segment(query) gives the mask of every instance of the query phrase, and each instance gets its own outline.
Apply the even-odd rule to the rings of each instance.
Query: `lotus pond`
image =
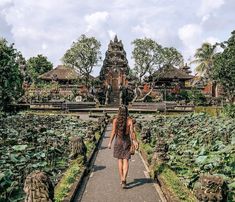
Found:
[[[145,127],[141,129],[143,134],[144,128],[149,128],[152,134],[148,136],[144,135],[144,141],[142,137],[142,145],[147,153],[148,161],[151,164],[154,152],[158,143],[159,139],[163,140],[167,145],[166,162],[164,163],[171,168],[188,188],[192,190],[196,187],[200,175],[205,174],[220,176],[226,181],[229,189],[229,201],[235,200],[235,119],[218,118],[214,118],[204,114],[191,114],[189,115],[170,117],[158,116],[153,119],[155,120],[141,121],[140,124]]]
[[[69,162],[69,155],[70,151],[69,144],[69,138],[72,136],[85,136],[87,128],[95,124],[93,121],[83,121],[74,116],[66,116],[56,115],[50,116],[28,115],[13,115],[15,116],[3,117],[0,118],[0,191],[0,201],[20,201],[24,200],[23,185],[26,176],[34,170],[42,170],[50,174],[52,180],[56,185],[61,178],[64,171],[68,168]]]

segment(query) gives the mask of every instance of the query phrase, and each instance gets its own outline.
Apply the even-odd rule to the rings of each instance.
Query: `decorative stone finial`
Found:
[[[115,35],[114,42],[117,43],[118,41],[117,35]]]

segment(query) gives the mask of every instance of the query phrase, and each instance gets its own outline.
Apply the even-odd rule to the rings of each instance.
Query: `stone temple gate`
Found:
[[[120,96],[119,98],[120,90],[123,86],[129,85],[128,84],[127,76],[129,73],[129,67],[128,62],[126,57],[126,53],[123,47],[122,41],[118,39],[116,35],[113,41],[111,40],[108,46],[108,50],[106,51],[105,58],[103,62],[103,65],[100,72],[100,79],[103,83],[104,84],[106,89],[110,89],[110,99],[107,104],[118,105],[120,101]]]

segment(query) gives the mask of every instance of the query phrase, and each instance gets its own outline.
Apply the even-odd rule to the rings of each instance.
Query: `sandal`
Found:
[[[121,184],[122,188],[125,189],[126,187],[126,181],[127,180],[121,182]]]

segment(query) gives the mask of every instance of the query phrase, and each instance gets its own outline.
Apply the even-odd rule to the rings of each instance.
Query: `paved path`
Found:
[[[111,130],[111,125],[109,125],[106,131],[100,148],[96,159],[93,167],[93,171],[90,176],[85,190],[81,201],[84,202],[155,202],[159,202],[161,201],[155,188],[153,183],[145,175],[146,170],[142,161],[139,154],[135,154],[132,158],[130,162],[130,167],[128,176],[127,181],[128,189],[122,189],[120,183],[117,166],[117,160],[112,157],[113,150],[109,150],[107,147]]]

